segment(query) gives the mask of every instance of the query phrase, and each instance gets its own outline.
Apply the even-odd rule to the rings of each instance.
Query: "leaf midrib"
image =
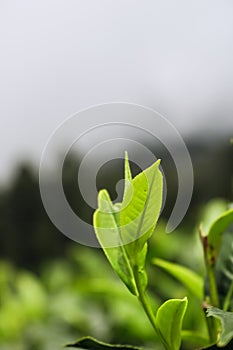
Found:
[[[135,282],[134,274],[133,269],[130,264],[130,260],[121,238],[121,234],[120,227],[117,225],[116,214],[115,210],[111,202],[107,202],[109,209],[110,210],[111,210],[114,220],[115,224],[115,226],[117,229],[119,241],[120,245],[118,247],[121,251],[124,257],[126,262],[127,262],[127,266],[130,272],[131,277],[132,281],[133,282],[135,286],[135,290],[137,293],[138,295],[138,289]],[[112,248],[108,248],[106,249],[110,249]]]
[[[149,199],[153,186],[154,181],[156,176],[156,172],[154,170],[154,172],[151,183],[149,186],[149,189],[145,205],[144,204],[144,208],[143,211],[141,215],[142,215],[141,220],[140,220],[136,235],[137,238],[136,243],[137,244],[139,236],[140,238],[140,233],[143,223],[148,206]],[[146,177],[145,173],[144,174]],[[152,226],[153,228],[153,225]]]

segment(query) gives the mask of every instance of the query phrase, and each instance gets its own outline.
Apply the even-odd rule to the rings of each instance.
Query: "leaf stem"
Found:
[[[201,227],[199,227],[199,232],[200,238],[202,242],[205,262],[207,277],[209,284],[209,298],[208,303],[216,307],[219,307],[219,299],[216,280],[214,268],[215,264],[215,260],[211,259],[211,251],[208,240],[208,236],[204,235]],[[215,342],[217,338],[217,333],[218,325],[215,319],[207,317],[206,318],[206,322],[208,330],[209,336],[211,342]]]
[[[231,300],[233,293],[233,279],[230,286],[230,287],[225,298],[223,308],[224,311],[227,311],[230,305]]]
[[[215,275],[214,266],[212,265],[210,265],[209,261],[206,261],[206,265],[208,278],[209,282],[210,300],[210,304],[216,307],[219,307],[219,300],[217,286]]]
[[[155,321],[155,316],[151,307],[150,303],[146,294],[143,286],[141,282],[140,273],[141,275],[139,268],[138,270],[138,266],[135,266],[134,269],[134,275],[137,288],[138,292],[138,299],[142,306],[149,320],[157,335],[158,335],[158,333]]]
[[[207,257],[206,261],[207,275],[209,282],[210,304],[216,307],[219,307],[219,300],[217,286],[214,268],[214,265],[210,263],[210,262]],[[216,319],[212,317],[207,317],[206,319],[210,341],[216,342],[217,338],[218,330],[218,323]]]
[[[219,307],[219,300],[217,286],[214,268],[215,266],[215,259],[213,259],[213,257],[211,253],[211,248],[208,241],[208,236],[203,235],[202,227],[199,227],[199,233],[203,248],[205,263],[207,276],[209,284],[210,304],[216,307]]]

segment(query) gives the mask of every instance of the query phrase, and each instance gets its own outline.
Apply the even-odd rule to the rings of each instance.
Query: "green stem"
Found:
[[[219,307],[219,300],[217,286],[214,269],[214,266],[212,265],[210,265],[209,261],[206,260],[207,274],[209,282],[210,300],[210,304],[216,307]]]
[[[137,265],[134,269],[134,275],[137,288],[138,292],[138,299],[142,306],[155,332],[159,338],[165,349],[169,349],[167,347],[167,345],[157,328],[156,323],[156,319],[150,303],[145,291],[144,285],[143,285],[141,277],[142,273],[138,268]]]
[[[223,310],[226,311],[227,311],[230,305],[231,300],[233,292],[233,279],[230,286],[230,287],[224,301]]]
[[[214,268],[215,264],[215,259],[211,260],[211,253],[209,244],[208,239],[208,237],[204,235],[201,227],[199,227],[199,232],[200,238],[202,242],[205,261],[206,270],[207,274],[207,278],[209,283],[209,298],[208,303],[216,307],[219,307],[219,299],[217,286]],[[217,337],[218,325],[217,320],[212,317],[206,317],[206,322],[208,330],[209,336],[211,342],[216,342]]]
[[[202,228],[200,225],[199,230],[199,235],[202,243],[204,255],[206,269],[208,281],[209,282],[210,300],[210,304],[216,307],[219,307],[219,300],[217,287],[214,269],[215,263],[215,257],[213,256],[212,255],[210,246],[208,241],[208,237],[203,234]]]
[[[142,306],[150,322],[156,333],[157,335],[158,333],[155,321],[155,317],[149,301],[144,289],[144,287],[141,282],[141,278],[140,277],[141,273],[138,268],[139,267],[135,266],[134,271],[134,275],[137,288],[138,292],[138,299]]]
[[[219,307],[219,299],[215,274],[214,267],[207,258],[206,260],[207,276],[207,277],[209,281],[210,304],[216,307]],[[218,327],[218,322],[215,318],[211,317],[206,317],[206,319],[208,330],[210,341],[214,343],[217,341]]]

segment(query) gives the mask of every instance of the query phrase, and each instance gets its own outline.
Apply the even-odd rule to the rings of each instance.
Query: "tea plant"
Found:
[[[227,209],[226,203],[222,201],[215,203],[214,208],[208,208],[199,229],[199,233],[202,244],[206,269],[206,275],[205,280],[195,272],[186,267],[154,257],[152,263],[167,272],[184,285],[192,296],[200,299],[200,308],[205,314],[206,324],[208,333],[204,330],[198,333],[192,330],[183,330],[183,320],[188,304],[187,296],[181,299],[168,299],[156,311],[152,305],[151,300],[147,295],[148,275],[145,268],[148,245],[148,241],[155,229],[162,205],[162,196],[163,180],[158,161],[132,179],[128,158],[126,153],[125,162],[125,185],[122,203],[113,204],[107,190],[100,190],[98,198],[98,208],[94,214],[94,229],[99,242],[105,254],[111,265],[132,295],[136,297],[142,306],[155,332],[155,337],[159,339],[165,350],[180,350],[182,339],[191,344],[195,348],[212,348],[215,344],[220,347],[224,347],[231,342],[233,335],[233,231],[231,225],[233,221],[233,209]],[[86,349],[138,349],[137,347],[126,345],[112,345],[104,343],[90,337],[85,337],[67,346]]]

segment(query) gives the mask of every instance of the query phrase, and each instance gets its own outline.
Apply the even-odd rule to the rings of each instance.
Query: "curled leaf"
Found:
[[[166,350],[179,350],[181,343],[181,334],[183,318],[187,307],[188,302],[187,297],[183,299],[171,299],[162,304],[158,310],[156,316],[156,326],[159,333],[162,341]]]
[[[211,306],[207,308],[207,317],[213,316],[214,317],[220,320],[221,324],[221,331],[218,342],[217,341],[218,346],[223,347],[227,345],[233,337],[233,312],[227,312],[215,307]]]

